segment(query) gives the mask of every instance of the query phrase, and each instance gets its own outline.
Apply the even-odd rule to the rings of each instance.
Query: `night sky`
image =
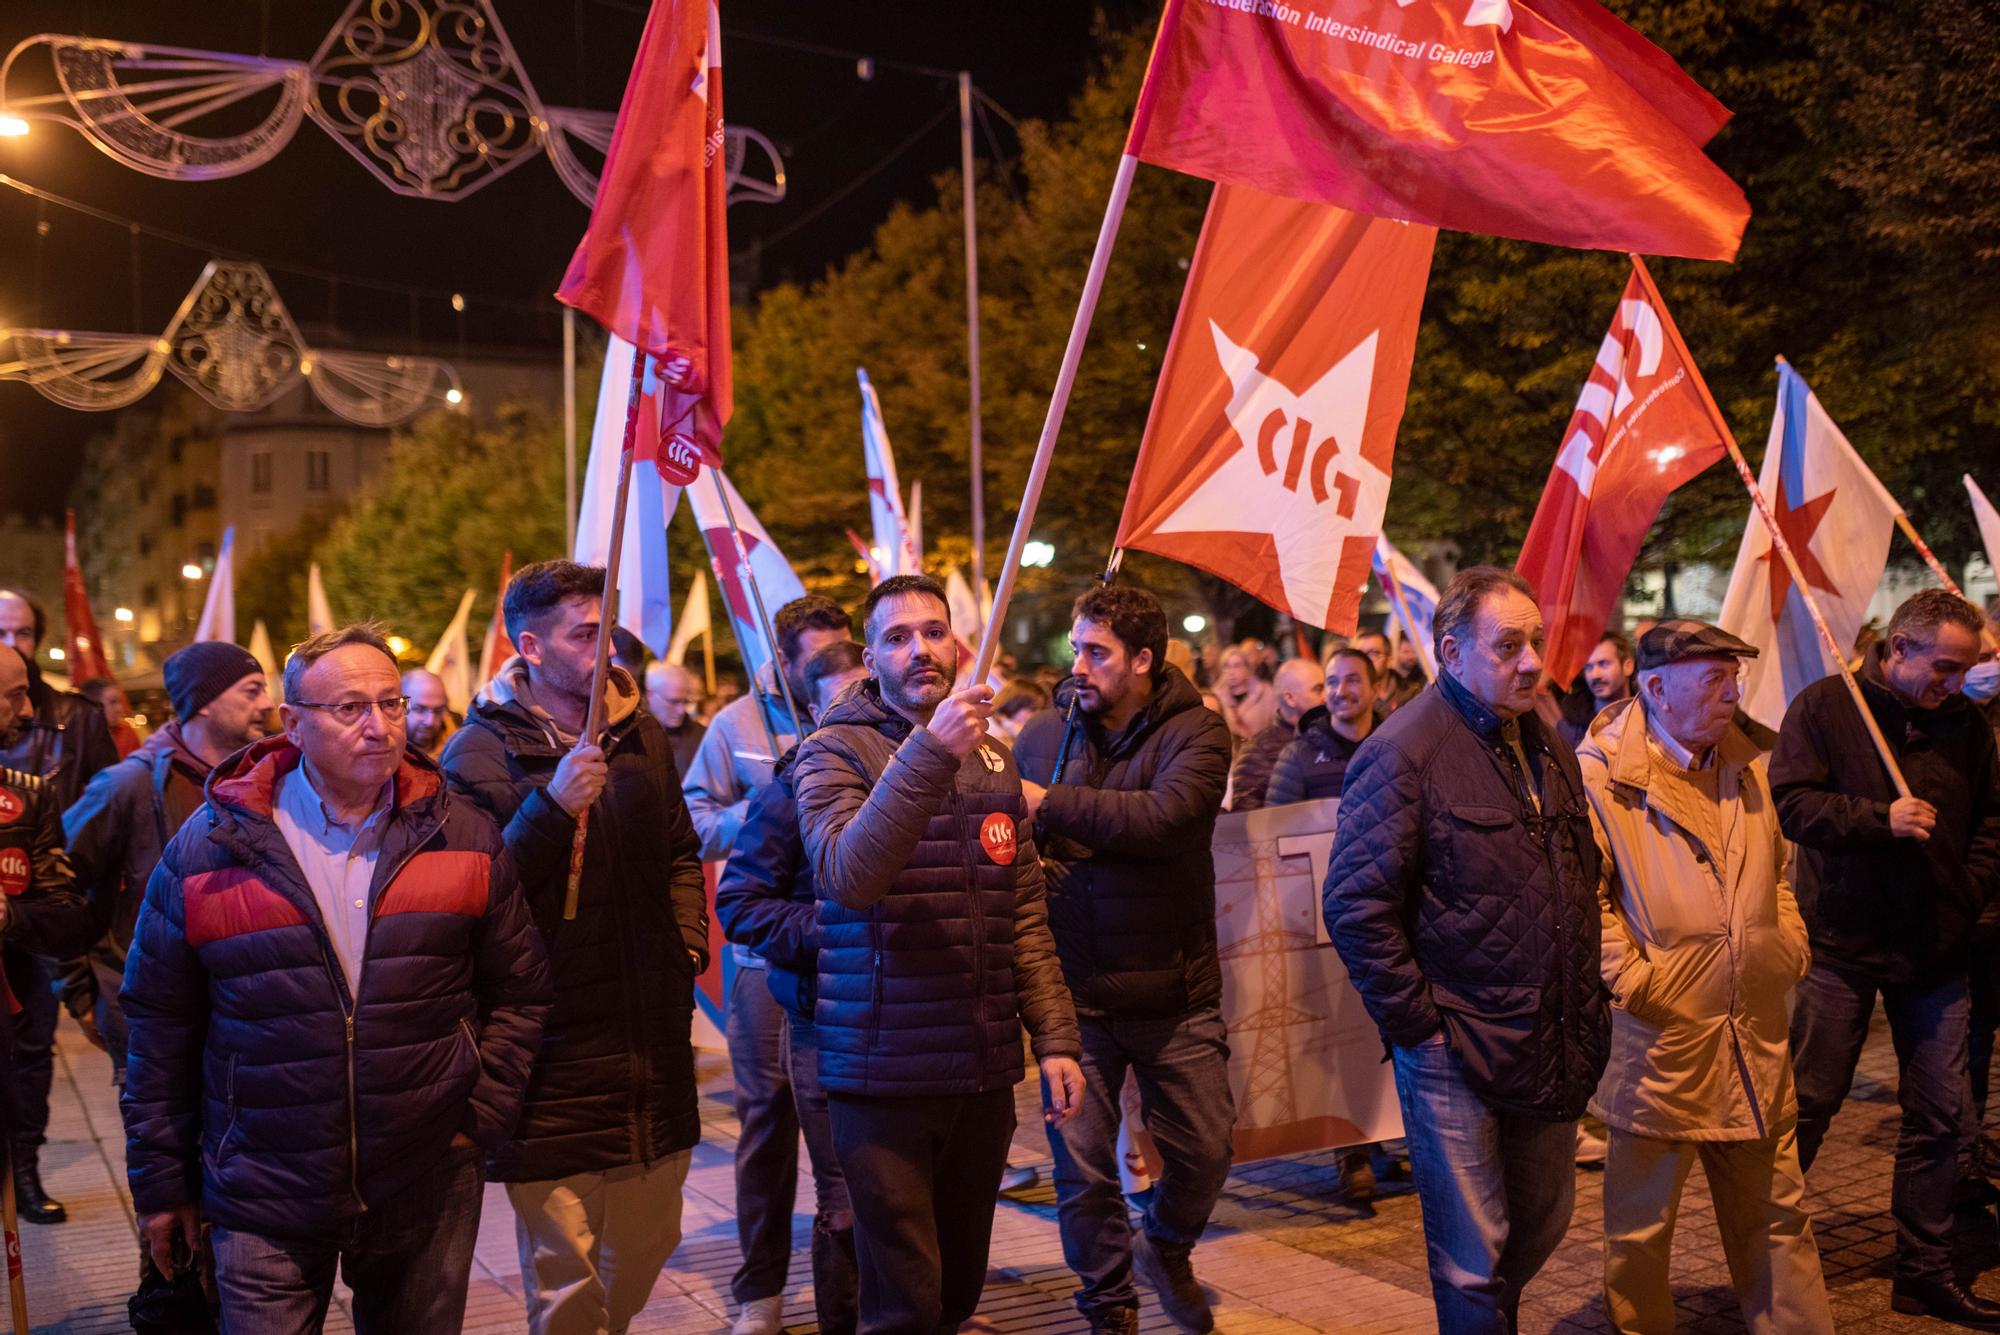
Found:
[[[67,127],[38,122],[28,138],[0,138],[0,174],[266,263],[293,317],[307,327],[335,317],[342,332],[383,345],[451,352],[459,341],[561,349],[553,291],[588,217],[541,154],[457,204],[393,195],[309,119],[272,163],[235,178],[187,184],[157,180],[115,163]],[[730,209],[731,246],[740,259],[757,243],[756,283],[811,279],[862,245],[895,201],[932,198],[931,175],[957,165],[956,81],[896,67],[970,68],[977,84],[1017,118],[1058,116],[1091,67],[1096,14],[1124,23],[1150,21],[1147,0],[820,0],[816,3],[722,0],[726,117],[769,135],[785,155],[790,194],[780,205],[742,204]],[[138,242],[139,320],[134,324],[132,245],[126,231],[50,205],[38,263],[35,200],[0,188],[0,325],[156,333],[163,329],[209,255],[148,237]],[[308,60],[346,6],[336,0],[9,0],[0,19],[0,46],[46,31]],[[644,18],[641,0],[496,0],[497,11],[536,92],[549,105],[616,109]],[[110,417],[61,409],[22,384],[0,384],[0,510],[58,512],[83,445]],[[24,57],[11,88],[18,95],[45,91],[47,61],[38,51]],[[879,173],[835,199],[943,109],[949,113]],[[368,280],[437,288],[434,298],[369,290]],[[858,79],[851,52],[876,58],[873,80]],[[338,272],[341,284],[285,270],[286,264]],[[453,314],[445,291],[466,294],[466,315]],[[1003,120],[992,118],[1007,151],[1014,146]]]

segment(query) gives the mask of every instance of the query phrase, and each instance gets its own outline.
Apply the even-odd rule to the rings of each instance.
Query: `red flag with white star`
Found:
[[[65,666],[72,681],[78,685],[100,678],[109,679],[113,676],[98,627],[88,599],[84,577],[79,564],[76,545],[74,511],[65,511],[65,560],[64,583],[65,618],[67,630]]]
[[[1306,624],[1351,635],[1383,516],[1435,235],[1434,229],[1265,194],[1242,186],[1216,186],[1164,363],[1118,534],[1118,543],[1180,560],[1226,579]]]
[[[1700,370],[1678,354],[1676,341],[1667,337],[1668,314],[1657,293],[1636,269],[1624,292],[1573,413],[1516,567],[1536,590],[1547,634],[1544,657],[1551,680],[1565,687],[1575,678],[1609,625],[1643,541],[1668,493],[1725,456],[1726,445],[1699,391]]]
[[[1743,193],[1701,150],[1731,114],[1665,55],[1592,0],[1354,0],[1335,6],[1295,6],[1279,0],[1168,0],[1127,152],[1156,165],[1280,194],[1443,227],[1570,246],[1719,259],[1733,259],[1751,210]]]
[[[1898,506],[1838,428],[1801,376],[1781,362],[1778,400],[1759,483],[1836,644],[1852,645],[1885,569]],[[1742,708],[1766,727],[1777,728],[1791,699],[1807,685],[1837,670],[1814,628],[1802,594],[1772,546],[1770,534],[1753,507],[1720,615],[1719,624],[1763,651],[1744,666]]]

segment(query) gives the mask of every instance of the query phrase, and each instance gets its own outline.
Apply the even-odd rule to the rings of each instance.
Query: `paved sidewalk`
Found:
[[[1335,1204],[1332,1154],[1247,1165],[1234,1174],[1197,1263],[1217,1302],[1218,1328],[1229,1335],[1332,1332],[1378,1335],[1433,1331],[1417,1202],[1406,1186],[1389,1186],[1371,1209]],[[122,1135],[105,1059],[65,1019],[44,1178],[72,1215],[63,1227],[23,1227],[24,1255],[35,1331],[86,1334],[126,1330],[125,1301],[137,1272],[137,1237],[123,1178]],[[1847,1108],[1836,1122],[1809,1184],[1838,1327],[1844,1335],[1897,1335],[1946,1329],[1887,1311],[1893,1227],[1886,1213],[1897,1114],[1887,1030],[1878,1022]],[[720,1053],[699,1058],[704,1141],[695,1154],[686,1192],[685,1237],[633,1331],[702,1335],[727,1331],[727,1279],[737,1262],[730,1157],[738,1130],[728,1106],[729,1069]],[[1069,1303],[1074,1283],[1062,1263],[1039,1114],[1025,1084],[1014,1160],[1040,1166],[1043,1182],[998,1207],[990,1278],[980,1316],[998,1330],[1070,1335],[1085,1328]],[[1600,1176],[1582,1173],[1574,1223],[1564,1246],[1525,1296],[1521,1327],[1528,1335],[1602,1333]],[[1704,1184],[1698,1171],[1690,1181],[1674,1260],[1683,1332],[1741,1332]],[[511,1214],[500,1188],[488,1188],[467,1319],[468,1332],[523,1332]],[[786,1318],[793,1332],[813,1331],[805,1248],[810,1223],[810,1182],[802,1178],[794,1221],[796,1245]],[[1968,1268],[2000,1263],[1990,1215],[1985,1232],[1967,1243]],[[1149,1333],[1173,1330],[1148,1299],[1141,1328]],[[327,1329],[352,1329],[338,1303]]]

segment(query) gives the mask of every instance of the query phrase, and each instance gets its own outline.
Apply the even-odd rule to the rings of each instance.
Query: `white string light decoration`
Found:
[[[68,125],[113,159],[141,172],[172,180],[205,180],[241,174],[269,162],[309,116],[386,186],[399,194],[446,201],[464,198],[544,150],[574,197],[592,204],[616,114],[542,104],[489,0],[353,0],[309,62],[45,33],[18,42],[0,65],[0,116]],[[787,190],[784,164],[771,140],[753,130],[732,126],[726,129],[728,202],[779,202]],[[60,92],[16,97],[8,91],[18,60],[35,50],[46,51]]]
[[[23,381],[53,401],[81,410],[103,411],[127,406],[145,396],[168,370],[216,408],[240,413],[265,409],[304,378],[327,409],[361,426],[386,427],[405,422],[428,408],[461,405],[464,397],[456,369],[439,359],[309,348],[263,267],[255,262],[211,260],[161,336],[0,327],[0,381]]]

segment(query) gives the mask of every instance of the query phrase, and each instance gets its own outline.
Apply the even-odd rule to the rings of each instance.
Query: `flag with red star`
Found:
[[[1305,624],[1352,635],[1388,497],[1396,433],[1403,411],[1436,230],[1320,204],[1270,196],[1245,186],[1218,185],[1212,197],[1142,443],[1116,541],[1191,564],[1227,580]]]
[[[1838,669],[1822,646],[1803,599],[1812,597],[1837,644],[1852,645],[1885,569],[1898,506],[1844,436],[1802,377],[1788,364],[1780,363],[1778,400],[1759,483],[1808,588],[1798,588],[1753,506],[1719,619],[1721,625],[1763,651],[1744,668],[1742,707],[1763,725],[1777,729],[1792,698],[1807,685]]]

